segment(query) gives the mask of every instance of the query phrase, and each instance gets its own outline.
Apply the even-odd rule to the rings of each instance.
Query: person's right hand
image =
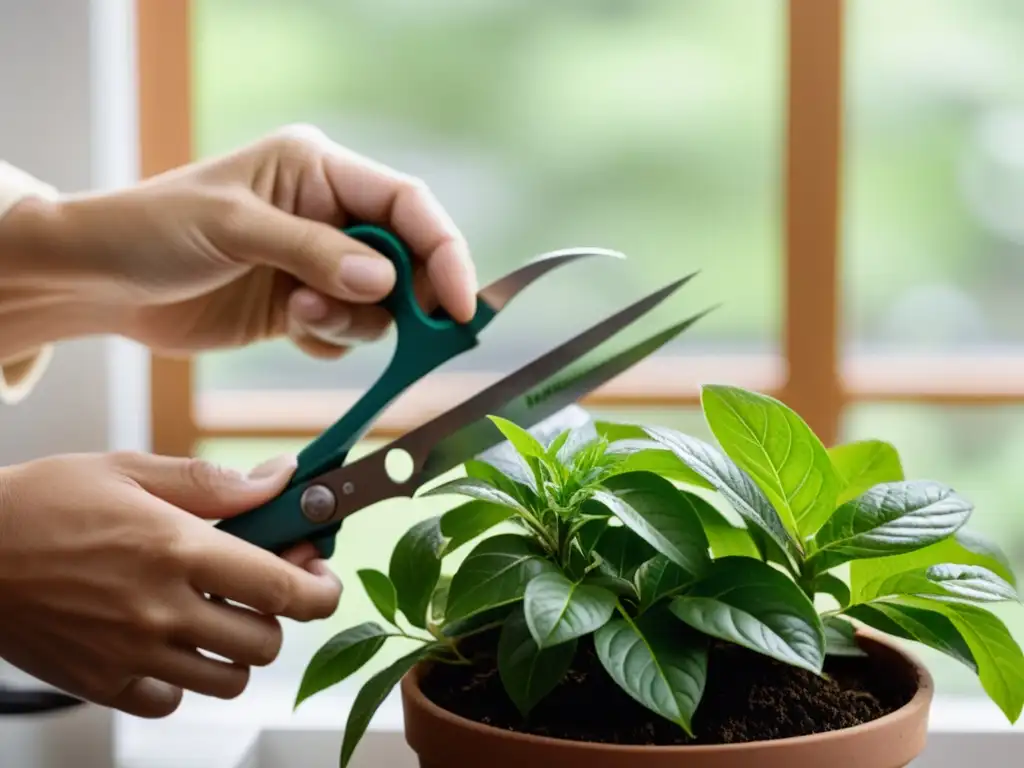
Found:
[[[263,465],[247,477],[196,459],[175,459],[131,453],[64,455],[0,469],[0,657],[32,676],[83,699],[142,717],[164,717],[177,709],[184,689],[224,699],[238,696],[248,684],[250,666],[267,665],[277,657],[283,638],[277,616],[306,621],[330,616],[337,607],[342,585],[307,544],[281,558],[214,528],[207,520],[231,517],[271,499],[285,487],[294,470],[294,460],[276,460]]]

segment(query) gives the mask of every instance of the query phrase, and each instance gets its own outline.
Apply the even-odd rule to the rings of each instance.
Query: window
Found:
[[[1024,520],[1016,512],[1018,466],[1024,459],[1024,327],[1012,305],[1024,289],[1024,80],[1015,61],[1024,39],[1024,9],[1009,0],[686,0],[557,3],[516,0],[418,3],[384,0],[287,4],[270,0],[195,0],[179,4],[140,4],[141,118],[144,174],[227,149],[290,121],[314,122],[340,142],[426,179],[466,232],[485,281],[538,252],[585,242],[628,252],[630,268],[558,273],[506,312],[481,349],[436,374],[387,413],[373,440],[393,436],[555,343],[623,300],[695,268],[703,273],[678,301],[726,304],[673,346],[589,399],[595,411],[627,416],[654,411],[662,422],[701,432],[697,396],[700,382],[727,381],[774,393],[799,410],[828,442],[883,435],[899,446],[910,474],[947,478],[978,503],[977,526],[997,536],[1024,570]],[[153,426],[156,451],[197,452],[243,468],[299,445],[339,415],[383,367],[390,342],[331,364],[310,362],[280,343],[183,362],[153,360]],[[381,514],[356,516],[340,538],[335,567],[350,585],[358,567],[380,562],[412,519],[435,511],[396,500]],[[276,673],[293,680],[331,626],[292,627]],[[942,693],[979,695],[978,682],[953,662],[926,653]],[[333,624],[347,624],[372,610],[357,589],[350,589]],[[568,296],[571,311],[552,308]]]

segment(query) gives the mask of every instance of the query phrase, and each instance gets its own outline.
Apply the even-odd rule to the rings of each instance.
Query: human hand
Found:
[[[270,664],[280,652],[283,634],[277,617],[306,621],[329,616],[336,610],[342,587],[310,545],[302,545],[280,558],[216,529],[203,518],[224,518],[263,503],[282,491],[294,471],[294,460],[269,461],[246,477],[199,460],[119,453],[63,455],[0,470],[0,657],[29,674],[78,697],[141,717],[163,717],[175,711],[185,689],[220,698],[234,698],[247,686],[250,667]]]
[[[388,259],[338,231],[353,219],[389,227],[408,243],[417,258],[416,292],[424,307],[443,306],[457,321],[470,321],[475,310],[476,276],[465,239],[424,184],[336,145],[315,128],[291,127],[231,154],[179,168],[120,191],[71,197],[49,204],[37,200],[24,203],[9,214],[13,227],[20,217],[42,234],[44,246],[21,267],[49,280],[50,292],[58,291],[67,332],[120,333],[165,354],[187,354],[205,349],[234,347],[286,335],[305,352],[320,358],[338,358],[350,344],[376,339],[386,331],[391,318],[375,304],[388,294],[395,282],[395,271]],[[55,340],[34,337],[33,344]]]

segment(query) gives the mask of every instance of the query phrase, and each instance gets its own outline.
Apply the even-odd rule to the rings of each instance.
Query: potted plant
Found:
[[[295,705],[353,674],[393,636],[415,644],[407,654],[368,680],[357,695],[344,732],[340,764],[346,766],[376,709],[400,681],[408,741],[424,768],[582,766],[589,768],[747,766],[899,768],[914,759],[924,746],[933,685],[928,672],[890,638],[922,642],[969,666],[1010,721],[1016,721],[1024,704],[1024,654],[1003,623],[984,604],[1018,600],[1013,571],[997,546],[965,530],[973,506],[950,487],[930,480],[906,480],[896,449],[873,439],[827,449],[798,414],[772,397],[727,386],[705,386],[702,410],[718,446],[669,429],[590,421],[547,442],[507,421],[493,420],[508,441],[466,467],[466,475],[425,492],[466,496],[469,501],[412,527],[396,544],[388,572],[360,571],[361,582],[384,620],[346,629],[326,643],[308,665]],[[468,553],[452,575],[444,575],[444,560],[463,547]]]

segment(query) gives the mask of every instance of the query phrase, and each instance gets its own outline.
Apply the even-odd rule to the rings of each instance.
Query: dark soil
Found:
[[[916,681],[894,675],[891,668],[865,658],[828,658],[825,679],[731,644],[716,644],[711,650],[705,694],[693,721],[696,738],[691,740],[678,726],[650,712],[622,691],[606,674],[589,642],[581,642],[576,660],[563,682],[524,721],[504,691],[495,663],[496,637],[482,638],[476,649],[463,649],[472,655],[474,666],[437,665],[424,678],[421,689],[428,698],[445,709],[463,717],[500,728],[542,736],[590,742],[651,745],[722,744],[776,739],[841,729],[874,720],[907,704],[916,692]]]

